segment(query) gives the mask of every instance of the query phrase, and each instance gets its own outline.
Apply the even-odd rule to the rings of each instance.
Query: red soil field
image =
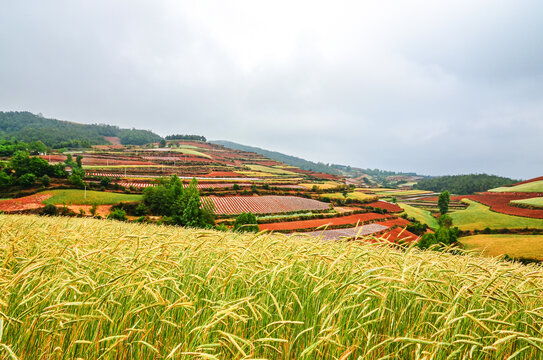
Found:
[[[41,193],[15,199],[5,200],[0,201],[0,211],[10,212],[26,210],[38,209],[44,206],[42,202],[52,196],[52,194]]]
[[[360,206],[365,207],[366,207],[370,206],[376,208],[380,208],[385,209],[390,212],[402,212],[403,210],[401,207],[396,204],[391,203],[379,200],[371,203],[367,203]]]
[[[244,177],[244,175],[239,174],[235,172],[229,171],[213,171],[208,174],[203,176],[208,177]]]
[[[234,184],[232,183],[198,183],[197,186],[198,189],[206,189],[213,188],[217,189],[222,188],[232,188]],[[144,188],[154,186],[157,184],[138,182],[119,182],[118,184],[125,187],[129,187],[132,186],[136,188]],[[241,187],[246,186],[251,186],[251,184],[237,184]],[[185,188],[189,184],[184,184]]]
[[[310,210],[324,210],[329,208],[329,204],[315,200],[292,196],[282,196],[271,195],[267,196],[233,196],[221,197],[211,196],[206,198],[212,201],[216,209],[215,214],[239,214],[243,212],[251,212],[256,214],[273,213],[279,213],[295,211]]]
[[[82,160],[83,165],[113,165],[117,166],[128,165],[153,165],[153,163],[147,161],[129,160],[117,160],[113,158],[107,159],[102,158],[86,157],[84,156]],[[59,162],[63,162],[66,160],[66,156],[62,155],[40,155],[39,157],[44,159],[53,163]]]
[[[358,221],[360,224],[375,220],[389,218],[390,216],[385,214],[367,213],[353,215],[342,217],[323,219],[306,220],[298,221],[261,224],[259,226],[261,230],[293,230],[314,228],[325,225],[341,225],[356,224]]]
[[[380,222],[377,222],[377,225],[378,224],[390,227],[396,226],[405,227],[411,224],[409,221],[402,218],[394,218],[392,219]]]
[[[105,139],[113,145],[121,145],[121,142],[119,137],[106,137],[104,136]]]
[[[515,200],[519,200],[543,196],[543,193],[481,193],[473,195],[451,197],[451,200],[455,200],[458,201],[465,198],[479,202],[490,207],[491,210],[501,213],[510,215],[526,217],[543,219],[543,210],[522,208],[510,205],[510,201]]]
[[[405,242],[410,242],[414,241],[418,239],[418,236],[400,227],[398,227],[385,231],[379,238],[384,239],[388,241],[396,243],[400,241]]]

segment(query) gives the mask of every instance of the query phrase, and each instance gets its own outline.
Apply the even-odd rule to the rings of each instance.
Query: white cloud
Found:
[[[72,121],[101,122],[154,129],[160,133],[202,133],[209,138],[226,139],[300,155],[312,160],[435,174],[481,171],[517,177],[541,176],[542,153],[541,148],[543,104],[543,25],[538,16],[543,8],[537,1],[387,1],[271,1],[103,1],[10,2],[0,13],[0,107],[5,110],[28,110]]]

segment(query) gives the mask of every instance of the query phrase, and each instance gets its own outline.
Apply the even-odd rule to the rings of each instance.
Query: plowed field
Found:
[[[395,204],[379,200],[381,201],[378,201],[361,205],[362,207],[366,207],[371,206],[371,207],[385,209],[390,212],[402,212],[403,210],[401,207],[396,204]]]
[[[9,212],[38,209],[44,206],[42,202],[54,195],[50,193],[42,193],[14,199],[0,201],[0,211]]]
[[[261,230],[297,230],[314,228],[326,225],[330,226],[335,225],[361,224],[376,220],[380,220],[390,218],[391,215],[371,213],[365,213],[361,214],[353,215],[343,217],[297,221],[273,223],[259,225]]]
[[[251,212],[256,214],[273,213],[278,213],[307,210],[324,210],[329,208],[329,204],[315,200],[292,196],[280,196],[270,195],[268,196],[237,196],[221,197],[211,196],[207,198],[212,201],[216,209],[215,214],[239,214],[243,212]]]

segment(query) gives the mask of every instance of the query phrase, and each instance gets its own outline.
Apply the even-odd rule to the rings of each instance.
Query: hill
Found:
[[[453,194],[466,195],[473,194],[476,192],[483,192],[488,190],[494,188],[515,183],[518,180],[493,175],[481,174],[470,174],[466,175],[459,175],[434,177],[421,180],[416,184],[413,187],[417,189],[426,190],[437,192],[441,192],[446,190]]]
[[[1,357],[31,358],[36,354],[58,358],[197,358],[215,359],[248,357],[274,359],[376,358],[388,354],[404,359],[417,359],[424,353],[435,359],[448,359],[453,352],[458,358],[541,358],[540,342],[543,314],[539,295],[543,289],[542,271],[540,267],[501,262],[495,259],[416,250],[400,251],[388,246],[359,242],[320,242],[310,237],[292,237],[264,234],[246,236],[232,233],[124,223],[116,221],[0,215],[0,227],[4,236],[0,249],[4,264],[0,277],[0,297],[2,338]]]
[[[41,141],[46,145],[52,148],[59,148],[68,147],[72,148],[85,147],[89,147],[93,145],[108,144],[109,142],[105,137],[118,138],[123,145],[141,145],[152,142],[156,142],[160,140],[160,136],[148,130],[128,129],[122,129],[116,126],[101,124],[83,124],[47,118],[27,112],[0,112],[0,138],[13,139],[26,142]]]
[[[249,152],[253,152],[274,160],[293,166],[301,168],[303,170],[319,172],[335,175],[340,175],[341,172],[331,166],[320,162],[317,163],[293,156],[274,151],[266,150],[261,148],[244,145],[224,140],[211,141],[211,142],[229,148]]]

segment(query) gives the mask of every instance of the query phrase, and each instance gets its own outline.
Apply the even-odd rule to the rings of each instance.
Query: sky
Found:
[[[543,176],[543,2],[518,0],[362,1],[275,1],[83,0],[14,1],[0,0],[0,110],[40,112],[46,117],[85,123],[104,123],[152,130],[159,134],[201,134],[210,139],[232,141],[298,156],[309,160],[432,175],[487,173],[522,179]]]

